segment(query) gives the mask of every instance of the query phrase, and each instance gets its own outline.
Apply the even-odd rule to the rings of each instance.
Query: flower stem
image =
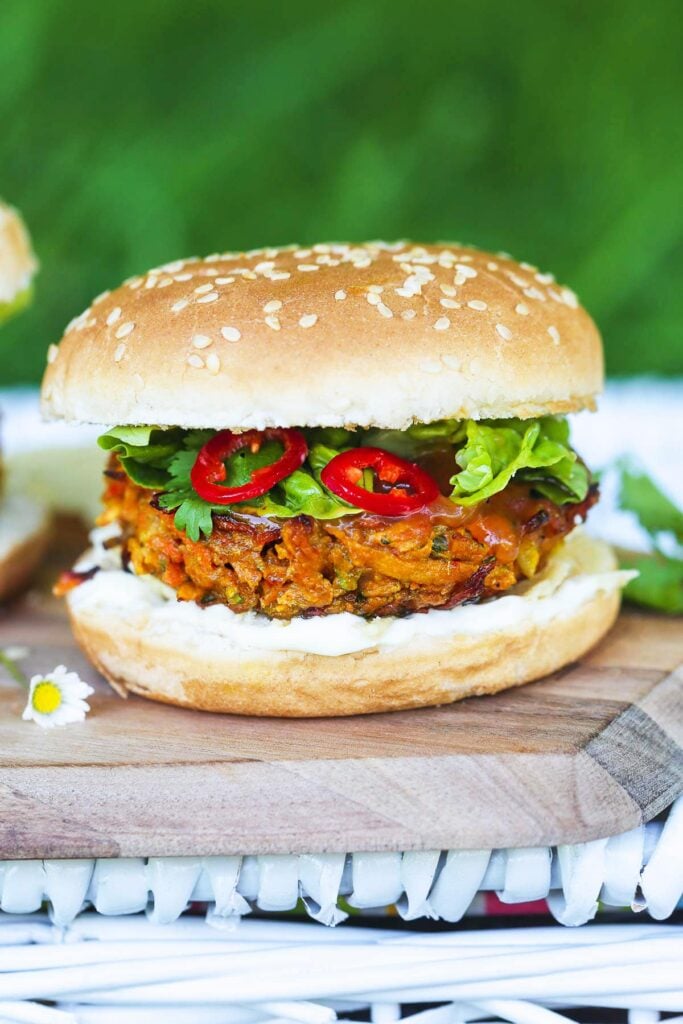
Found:
[[[22,672],[14,660],[9,657],[1,648],[0,650],[0,664],[15,681],[26,688],[29,688],[29,680]]]

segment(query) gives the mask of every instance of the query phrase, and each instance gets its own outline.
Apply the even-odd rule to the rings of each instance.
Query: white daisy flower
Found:
[[[22,716],[23,720],[32,720],[45,728],[83,721],[90,708],[85,698],[94,692],[93,688],[81,680],[75,672],[69,672],[64,665],[59,665],[52,672],[31,677],[28,702]]]

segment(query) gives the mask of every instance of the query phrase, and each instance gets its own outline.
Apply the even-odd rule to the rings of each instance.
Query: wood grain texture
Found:
[[[91,713],[84,724],[46,732],[20,719],[25,694],[7,679],[0,682],[0,859],[282,853],[520,846],[579,842],[627,830],[663,810],[683,787],[683,629],[681,621],[627,612],[604,642],[580,662],[537,684],[439,708],[341,719],[303,720],[253,719],[205,714],[115,695],[76,650],[60,608],[38,594],[0,617],[0,645],[26,645],[30,652],[22,667],[30,674],[64,662],[96,686]]]

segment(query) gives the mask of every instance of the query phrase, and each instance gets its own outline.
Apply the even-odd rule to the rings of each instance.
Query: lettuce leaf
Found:
[[[98,444],[102,449],[118,456],[123,468],[131,479],[140,486],[154,490],[163,488],[169,483],[168,463],[176,453],[183,439],[183,431],[179,429],[167,430],[150,426],[133,427],[125,426],[116,428],[98,437]]]
[[[487,499],[504,489],[514,476],[533,484],[533,488],[558,503],[582,501],[586,497],[590,481],[589,472],[568,444],[569,429],[566,421],[547,417],[530,421],[513,420],[487,421],[468,420],[466,424],[466,442],[456,453],[455,459],[461,470],[450,479],[453,486],[452,497],[457,503],[468,506]]]
[[[383,448],[400,457],[412,460],[418,459],[420,455],[431,449],[454,447],[464,440],[466,432],[466,421],[442,420],[427,424],[415,424],[403,431],[395,430],[372,429],[364,432],[360,443],[364,446]]]

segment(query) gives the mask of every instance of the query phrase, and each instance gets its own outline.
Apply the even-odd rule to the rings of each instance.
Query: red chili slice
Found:
[[[385,450],[371,447],[362,447],[343,452],[332,459],[321,472],[321,480],[330,491],[356,507],[387,517],[403,516],[419,510],[433,502],[439,495],[439,488],[435,480],[415,463],[404,460]],[[379,485],[379,490],[369,491],[357,484],[365,469],[373,470]]]
[[[261,496],[303,464],[308,453],[308,446],[303,434],[294,429],[268,428],[262,431],[250,430],[238,435],[228,430],[220,431],[200,449],[190,475],[192,486],[198,495],[212,504],[228,505]],[[272,464],[256,469],[247,483],[234,487],[220,486],[220,482],[226,479],[225,460],[242,448],[248,447],[257,452],[265,440],[276,440],[284,446],[283,455]]]

